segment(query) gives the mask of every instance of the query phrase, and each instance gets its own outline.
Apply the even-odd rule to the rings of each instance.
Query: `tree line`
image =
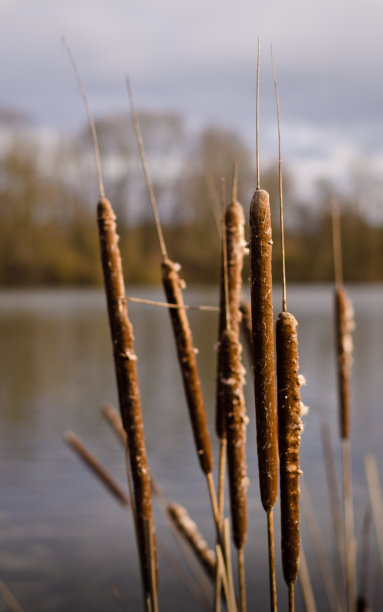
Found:
[[[2,287],[51,285],[91,286],[101,282],[95,213],[97,198],[94,164],[88,133],[84,130],[75,136],[58,140],[53,148],[47,150],[35,137],[30,137],[25,122],[8,129],[8,137],[0,152],[0,283]],[[230,197],[231,168],[234,160],[239,163],[239,198],[247,212],[255,183],[255,165],[253,155],[237,133],[223,128],[208,126],[187,140],[181,119],[175,115],[145,113],[141,120],[167,245],[171,257],[182,264],[183,276],[192,283],[218,283],[219,259],[220,176],[226,176],[227,202]],[[287,271],[289,282],[331,282],[333,277],[330,199],[336,194],[340,203],[343,242],[344,274],[346,282],[383,282],[383,222],[379,215],[382,179],[366,164],[359,164],[352,172],[349,188],[341,192],[328,182],[318,183],[314,202],[299,202],[294,189],[293,174],[285,168],[284,177]],[[118,214],[118,227],[127,283],[159,283],[160,254],[133,135],[127,117],[109,117],[97,122],[105,170],[106,192]],[[262,168],[262,186],[269,191],[272,206],[274,243],[273,260],[275,279],[280,280],[279,214],[277,162]],[[6,121],[0,115],[0,131]]]

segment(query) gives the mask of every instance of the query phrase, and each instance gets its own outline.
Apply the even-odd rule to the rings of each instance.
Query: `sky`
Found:
[[[191,129],[213,122],[237,129],[255,153],[255,127],[257,36],[261,40],[260,155],[277,157],[276,116],[270,53],[272,43],[279,88],[283,159],[296,169],[306,187],[320,175],[341,180],[357,157],[362,157],[378,168],[383,167],[383,80],[381,76],[383,53],[383,3],[379,0],[237,0],[64,0],[0,0],[0,58],[1,72],[0,107],[12,107],[29,114],[40,126],[67,130],[81,125],[86,118],[73,73],[60,41],[64,35],[76,59],[94,114],[101,115],[129,109],[123,74],[130,72],[137,106],[150,110],[170,110],[181,114]]]

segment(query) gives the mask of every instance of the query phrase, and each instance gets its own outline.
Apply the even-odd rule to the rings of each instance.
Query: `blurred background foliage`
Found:
[[[101,280],[96,220],[97,186],[93,153],[88,129],[84,128],[75,134],[45,134],[33,127],[27,119],[3,109],[0,113],[0,282],[2,286],[69,285],[75,286],[100,284]],[[236,132],[210,125],[188,134],[181,118],[174,114],[141,112],[140,118],[149,164],[170,257],[181,263],[185,280],[195,283],[213,283],[218,281],[220,197],[220,177],[226,177],[226,201],[230,200],[232,161],[239,162],[238,199],[243,203],[246,215],[255,185],[255,157]],[[350,282],[381,282],[383,278],[383,221],[379,206],[382,189],[382,177],[376,175],[365,161],[357,160],[350,170],[349,185],[342,189],[324,180],[317,183],[311,201],[302,201],[295,193],[293,172],[284,166],[284,191],[288,282],[330,282],[333,276],[330,201],[332,196],[338,197],[341,210],[345,281]],[[126,281],[130,283],[154,283],[160,280],[160,254],[130,118],[124,114],[97,120],[106,192],[117,214]],[[261,186],[269,191],[272,210],[274,242],[273,260],[275,279],[280,280],[278,165],[276,160],[261,167]]]

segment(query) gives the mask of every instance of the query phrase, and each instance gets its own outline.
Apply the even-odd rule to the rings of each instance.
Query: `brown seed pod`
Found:
[[[224,258],[222,255],[221,268],[220,299],[220,309],[218,335],[217,374],[216,405],[216,428],[217,436],[221,439],[226,435],[225,430],[225,417],[224,410],[222,406],[222,389],[220,383],[222,367],[220,345],[223,332],[227,325],[227,320],[230,320],[230,327],[237,335],[242,317],[240,310],[240,304],[242,284],[242,275],[244,251],[245,247],[244,232],[244,224],[245,220],[242,205],[238,202],[234,200],[226,209],[225,220],[226,249],[227,259],[227,284],[228,296],[225,295],[225,271]],[[230,306],[227,314],[226,297]]]
[[[193,433],[201,468],[205,474],[210,474],[213,469],[213,456],[208,428],[200,380],[198,373],[195,353],[191,331],[185,309],[169,309],[170,316],[175,338],[178,357],[180,365]],[[167,258],[162,261],[162,279],[168,303],[183,305],[182,283],[178,273],[179,266]]]
[[[127,437],[131,469],[134,487],[135,503],[139,545],[143,568],[144,584],[145,592],[150,592],[151,577],[150,572],[150,563],[145,553],[147,549],[145,545],[145,521],[149,521],[153,524],[150,478],[147,462],[145,442],[136,364],[137,358],[134,351],[133,340],[133,330],[128,315],[125,299],[125,291],[120,253],[118,243],[118,236],[116,232],[116,218],[110,202],[105,198],[100,198],[97,211],[102,265],[107,302],[117,381],[120,410],[122,420]]]
[[[280,470],[281,521],[282,543],[282,556],[283,572],[286,583],[290,585],[295,582],[298,574],[299,560],[299,477],[300,473],[299,464],[299,448],[302,429],[301,416],[300,382],[298,370],[299,366],[297,332],[297,320],[289,313],[283,312],[278,315],[276,326],[277,367],[279,446]]]
[[[191,519],[186,509],[180,504],[173,503],[168,506],[167,510],[170,518],[179,532],[187,541],[190,545],[203,566],[209,575],[213,578],[215,577],[216,569],[216,557],[214,552],[209,548],[207,543],[198,528],[196,523]]]
[[[244,228],[245,219],[242,205],[236,201],[232,201],[227,208],[225,218],[226,231],[227,253],[228,298],[229,304],[229,312],[230,328],[237,334],[239,330],[239,324],[241,319],[240,306],[242,283],[242,274],[245,245]]]
[[[342,286],[335,289],[335,317],[336,337],[337,357],[338,379],[340,410],[340,427],[342,440],[350,437],[351,428],[350,393],[351,370],[353,346],[351,332],[354,327],[352,306],[345,290]]]
[[[223,388],[223,399],[226,417],[227,437],[227,450],[233,537],[236,548],[241,549],[245,546],[247,531],[247,491],[248,483],[246,457],[246,430],[248,419],[246,413],[243,391],[244,373],[241,361],[241,348],[234,330],[224,330],[221,341],[223,368],[221,383]]]
[[[268,511],[272,509],[277,497],[278,479],[277,419],[275,395],[272,286],[271,258],[272,254],[272,237],[270,216],[269,195],[265,190],[256,190],[250,206],[250,277],[251,295],[253,362],[257,436],[257,445],[260,487],[261,498],[264,509]]]

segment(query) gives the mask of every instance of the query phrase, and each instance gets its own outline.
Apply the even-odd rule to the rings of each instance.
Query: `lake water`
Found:
[[[116,391],[104,295],[97,291],[21,291],[0,293],[0,383],[1,405],[0,449],[0,576],[17,598],[25,611],[111,610],[120,608],[110,590],[114,584],[131,610],[142,609],[138,567],[131,516],[118,505],[71,452],[61,438],[64,431],[70,429],[79,435],[125,488],[124,456],[114,435],[100,414],[103,403],[116,404]],[[215,538],[205,484],[193,446],[168,313],[163,309],[130,303],[129,310],[134,329],[149,465],[167,497],[185,505],[212,546]],[[334,549],[319,423],[328,422],[332,432],[339,483],[340,467],[332,312],[332,290],[328,287],[291,287],[288,292],[288,308],[299,320],[300,369],[308,381],[301,398],[310,407],[301,444],[301,465],[315,507],[331,563]],[[362,457],[367,451],[375,454],[381,471],[383,467],[382,369],[383,351],[383,289],[379,287],[352,287],[349,291],[354,306],[356,323],[352,394],[352,449],[356,534],[360,535],[367,490]],[[266,517],[259,500],[252,385],[248,382],[246,392],[250,421],[248,432],[249,508],[249,536],[245,551],[249,609],[268,610]],[[217,324],[217,313],[189,312],[212,436],[214,440],[215,345]],[[160,609],[170,611],[199,609],[196,603],[176,576],[165,555],[160,555]],[[302,533],[319,611],[328,609],[307,528],[303,522]],[[377,609],[383,609],[375,537],[372,527],[368,589]],[[177,565],[183,564],[166,523],[156,511],[155,519],[158,536],[177,558]],[[194,304],[217,304],[216,290],[187,289],[185,301]],[[282,607],[287,599],[281,571],[279,543],[279,509],[275,510],[278,595]],[[129,288],[130,295],[162,300],[161,289]],[[303,608],[297,585],[297,611]],[[275,291],[275,303],[279,306],[281,294]]]

